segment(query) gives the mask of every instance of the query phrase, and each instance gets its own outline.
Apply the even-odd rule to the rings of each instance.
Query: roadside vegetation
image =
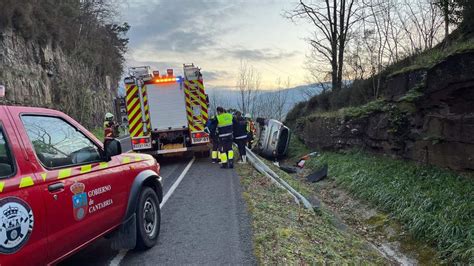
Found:
[[[101,141],[103,141],[105,139],[104,136],[104,128],[100,127],[97,127],[90,130],[90,132],[95,135],[95,137],[99,139]]]
[[[92,129],[91,128],[90,132],[95,135],[98,139],[102,141],[105,139],[104,134],[104,128],[102,127],[96,127]],[[119,136],[121,137],[127,135],[128,133],[127,129],[125,129],[121,127],[119,127]]]
[[[474,263],[474,183],[460,174],[430,166],[424,166],[413,163],[381,156],[372,155],[359,151],[349,151],[344,153],[330,152],[323,152],[321,156],[308,161],[305,167],[315,170],[327,163],[329,167],[329,177],[334,180],[337,185],[353,194],[357,198],[367,201],[377,208],[390,214],[391,218],[398,220],[415,238],[435,246],[439,252],[440,258],[447,262]],[[291,141],[289,157],[294,160],[310,151],[295,136]],[[307,189],[318,185],[304,181],[296,181]]]
[[[336,227],[330,215],[323,211],[315,213],[297,205],[288,193],[271,182],[268,178],[261,175],[249,165],[239,165],[236,170],[240,176],[244,190],[243,195],[246,201],[252,220],[254,247],[254,251],[259,263],[265,265],[284,264],[288,265],[303,264],[335,263],[340,264],[358,263],[371,264],[387,264],[388,262],[361,237]]]

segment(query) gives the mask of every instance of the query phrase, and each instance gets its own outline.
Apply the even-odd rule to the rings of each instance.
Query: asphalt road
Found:
[[[144,252],[126,251],[118,252],[110,249],[110,244],[108,240],[104,239],[99,240],[61,263],[61,265],[123,265],[156,265],[209,264],[256,264],[252,249],[251,229],[249,219],[241,193],[239,178],[232,169],[220,169],[218,165],[211,164],[209,159],[196,159],[183,179],[161,210],[162,220],[159,241],[155,247]],[[170,158],[159,160],[164,183],[164,194],[168,193],[191,159],[181,158]],[[123,148],[127,144],[122,143]]]

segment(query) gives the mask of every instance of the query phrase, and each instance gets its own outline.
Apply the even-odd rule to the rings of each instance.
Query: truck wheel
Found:
[[[161,219],[159,201],[156,193],[153,189],[149,187],[145,187],[141,192],[138,203],[136,216],[137,220],[136,227],[137,225],[137,242],[136,249],[141,250],[147,249],[153,247],[157,242],[159,234],[160,228]]]

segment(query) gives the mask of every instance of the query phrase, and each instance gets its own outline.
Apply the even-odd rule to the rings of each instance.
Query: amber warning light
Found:
[[[0,98],[6,97],[5,96],[5,86],[4,85],[0,85]]]
[[[179,77],[162,77],[160,78],[155,78],[154,81],[156,83],[162,83],[177,82],[181,82],[181,78]]]

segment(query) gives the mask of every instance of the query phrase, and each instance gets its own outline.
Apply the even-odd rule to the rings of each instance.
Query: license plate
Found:
[[[191,139],[193,140],[193,143],[198,143],[209,142],[209,138],[208,137],[204,137],[202,138],[195,138]]]
[[[151,149],[151,143],[138,143],[140,144],[135,144],[133,145],[133,149]]]

